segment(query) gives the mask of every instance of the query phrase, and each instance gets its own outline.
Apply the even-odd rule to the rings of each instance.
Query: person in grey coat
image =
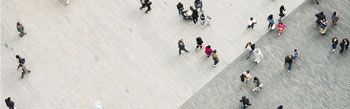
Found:
[[[28,33],[26,33],[24,32],[24,28],[21,22],[18,21],[17,24],[17,31],[20,32],[19,36],[22,37]]]
[[[180,39],[178,43],[179,51],[179,55],[181,55],[181,52],[182,50],[186,52],[187,53],[191,52],[185,49],[185,45],[183,39]]]

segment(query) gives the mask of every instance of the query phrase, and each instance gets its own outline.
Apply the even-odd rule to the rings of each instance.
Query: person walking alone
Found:
[[[278,21],[280,22],[282,19],[283,18],[286,16],[286,11],[285,13],[286,10],[283,4],[280,8],[280,12],[279,15],[280,17]]]
[[[18,55],[15,56],[17,60],[19,63],[20,64],[24,64],[25,62],[25,58],[22,58]]]
[[[257,24],[257,21],[252,17],[251,16],[248,22],[248,25],[246,30],[250,29],[254,31],[254,25]]]
[[[202,49],[202,45],[203,41],[201,38],[202,37],[197,37],[196,40],[197,43],[196,50],[199,48]]]
[[[205,47],[205,53],[207,54],[207,58],[209,58],[211,54],[213,51],[214,50],[212,50],[210,45],[209,45]]]
[[[251,54],[254,50],[255,48],[255,44],[253,44],[250,42],[248,42],[245,47],[245,48],[248,52],[248,55],[246,59],[249,59]]]
[[[219,59],[216,53],[218,52],[215,50],[214,50],[212,54],[212,57],[214,61],[214,65],[212,66],[216,67],[218,62],[219,62]]]
[[[253,83],[254,83],[254,87],[253,91],[260,91],[263,86],[264,85],[260,82],[259,78],[255,77],[254,76]]]
[[[285,58],[285,66],[289,65],[288,66],[288,72],[292,71],[291,70],[292,65],[293,57],[292,55],[287,55]]]
[[[147,10],[145,12],[147,15],[150,10],[151,12],[151,6],[152,2],[149,0],[140,0],[142,5],[142,7],[140,7],[140,11],[141,10],[146,7],[147,7]]]
[[[187,53],[191,52],[185,49],[185,45],[183,39],[180,39],[178,42],[179,51],[179,55],[181,55],[181,52],[182,50],[186,52]]]
[[[269,29],[274,29],[274,22],[273,15],[271,14],[267,17],[268,23],[269,21],[268,29],[271,30]]]
[[[335,52],[337,44],[338,44],[338,38],[336,36],[332,38],[332,52]]]
[[[26,33],[24,32],[24,28],[21,22],[18,21],[17,24],[17,31],[20,32],[19,36],[22,37],[28,33]]]
[[[243,96],[241,100],[239,101],[243,103],[243,109],[245,109],[252,104],[249,103],[249,101],[248,96]]]
[[[332,14],[331,20],[332,18],[332,24],[334,25],[338,24],[339,16],[337,11],[334,11]]]
[[[255,61],[258,65],[263,57],[263,55],[260,49],[255,49],[254,55],[255,57]]]
[[[6,106],[10,109],[14,109],[15,104],[12,100],[11,102],[11,98],[9,97],[6,99],[5,100]]]

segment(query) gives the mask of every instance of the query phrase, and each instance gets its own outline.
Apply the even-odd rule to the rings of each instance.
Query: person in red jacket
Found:
[[[205,53],[207,54],[207,58],[209,58],[211,54],[213,51],[214,50],[212,50],[210,45],[209,45],[205,47]]]

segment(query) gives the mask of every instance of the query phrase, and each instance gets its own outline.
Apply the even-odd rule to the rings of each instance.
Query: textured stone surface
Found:
[[[256,0],[226,0],[222,1],[204,0],[204,12],[213,18],[211,26],[194,25],[189,21],[184,21],[177,13],[176,5],[178,1],[174,0],[153,0],[153,10],[147,15],[138,9],[140,5],[138,0],[72,0],[71,5],[65,5],[65,0],[1,0],[1,91],[0,95],[2,100],[10,95],[16,103],[16,107],[20,109],[60,108],[83,109],[92,108],[97,100],[101,100],[101,105],[107,109],[124,108],[177,108],[182,104],[243,52],[243,45],[248,41],[254,42],[267,32],[266,27],[267,23],[266,18],[268,14],[273,13],[277,15],[280,4],[285,4],[288,14],[305,0],[278,0],[274,1]],[[212,67],[213,61],[205,59],[204,51],[194,52],[196,36],[202,36],[205,45],[209,44],[218,50],[218,55],[221,60],[217,68]],[[22,80],[20,78],[20,73],[15,71],[17,64],[14,57],[17,53],[26,58],[27,67],[33,71]],[[187,49],[191,50],[191,54],[178,55],[177,41],[183,37],[185,41]],[[22,38],[18,37],[15,25],[17,21],[22,21],[27,35]],[[254,31],[245,31],[250,16],[256,17],[258,23]],[[193,4],[193,0],[185,0],[184,4],[186,9]],[[5,108],[4,102],[0,102],[0,109]]]
[[[269,32],[256,42],[257,47],[261,49],[265,57],[258,65],[253,62],[253,58],[246,60],[245,53],[240,56],[200,90],[179,108],[188,109],[199,108],[238,109],[243,105],[239,101],[243,95],[248,95],[252,105],[249,109],[273,109],[282,104],[288,109],[344,109],[348,107],[350,94],[349,82],[350,54],[349,50],[342,54],[339,54],[340,46],[335,53],[331,53],[331,40],[334,35],[340,39],[349,38],[350,30],[349,26],[350,12],[350,1],[346,0],[341,0],[331,1],[321,0],[321,4],[317,5],[310,0],[304,3],[290,14],[283,22],[288,26],[282,35],[278,36],[276,32]],[[331,22],[330,13],[336,10],[340,13],[340,23],[337,25],[330,25],[326,36],[322,36],[319,32],[319,27],[316,26],[314,15],[320,11],[324,11],[329,22]],[[253,85],[251,81],[248,87],[243,87],[239,77],[245,70],[250,70],[253,77],[259,77],[264,86],[261,92],[252,92]],[[300,55],[296,61],[294,61],[292,71],[289,73],[283,65],[285,56],[292,53],[295,48],[299,49]]]

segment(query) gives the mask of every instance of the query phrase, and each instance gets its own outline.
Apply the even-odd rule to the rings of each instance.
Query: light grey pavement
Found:
[[[46,109],[59,108],[82,109],[93,108],[95,102],[99,100],[104,108],[110,109],[117,108],[162,108],[177,108],[214,77],[243,52],[243,45],[249,41],[254,42],[267,32],[266,27],[267,23],[266,18],[270,13],[277,15],[280,4],[285,4],[288,14],[305,0],[248,0],[212,1],[204,0],[204,12],[213,18],[211,26],[194,25],[189,21],[184,21],[177,13],[176,5],[178,1],[160,0],[153,0],[153,10],[147,15],[138,9],[140,7],[139,0],[72,0],[71,5],[65,5],[65,0],[1,0],[1,66],[0,93],[1,99],[11,96],[15,102],[18,109]],[[213,62],[211,59],[206,60],[203,50],[198,52],[194,51],[195,45],[195,39],[198,35],[204,39],[204,45],[210,44],[217,50],[220,62],[217,68],[211,66]],[[14,57],[17,54],[26,58],[26,66],[33,71],[22,80],[20,78],[20,73],[15,71],[17,64]],[[178,57],[177,41],[182,38],[185,40],[186,47],[193,52]],[[21,20],[28,35],[22,38],[18,38],[15,23]],[[254,31],[245,31],[250,16],[256,17],[258,23]],[[184,4],[186,9],[193,4],[193,0],[185,0]],[[0,102],[0,109],[5,108],[4,102]]]
[[[288,26],[283,34],[279,37],[276,32],[269,32],[256,42],[257,47],[261,49],[264,55],[264,59],[258,65],[253,62],[253,58],[246,60],[245,53],[241,55],[207,84],[181,106],[182,109],[239,109],[243,105],[239,101],[242,96],[248,95],[252,105],[248,109],[274,109],[282,104],[287,109],[344,109],[349,108],[350,98],[349,78],[350,78],[349,70],[350,66],[350,49],[343,54],[339,54],[340,46],[335,53],[331,53],[331,41],[332,37],[337,36],[340,40],[344,38],[350,38],[350,20],[350,1],[346,0],[321,0],[321,4],[317,5],[310,0],[304,3],[290,14],[283,22]],[[252,92],[253,85],[251,81],[248,87],[244,87],[240,80],[240,76],[245,70],[250,70],[252,77],[259,77],[264,86],[261,92]],[[328,32],[325,36],[320,35],[319,30],[315,22],[316,19],[314,15],[320,11],[324,11],[330,24]],[[294,63],[291,72],[287,72],[287,69],[283,66],[285,56],[292,53],[295,48],[299,49],[300,55]],[[340,13],[340,23],[337,25],[331,25],[330,13],[336,10]]]

